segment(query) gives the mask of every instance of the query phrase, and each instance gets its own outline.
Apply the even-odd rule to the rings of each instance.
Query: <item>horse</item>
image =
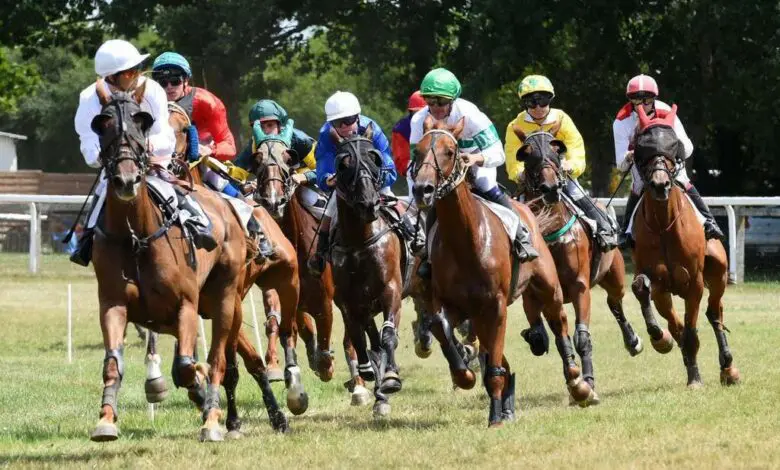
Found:
[[[263,302],[269,319],[266,325],[266,331],[272,327],[277,334],[280,330],[284,333],[283,340],[285,354],[288,358],[286,369],[284,373],[279,369],[275,342],[269,342],[266,364],[262,364],[268,380],[272,382],[284,380],[287,388],[287,406],[295,416],[304,413],[308,407],[308,396],[304,388],[294,349],[296,344],[297,328],[295,321],[295,306],[298,302],[300,287],[298,279],[298,263],[295,249],[266,210],[261,207],[255,207],[252,212],[256,219],[261,222],[269,239],[275,246],[274,258],[262,260],[254,256],[247,269],[247,274],[240,292],[241,299],[245,298],[254,283],[264,292]],[[189,180],[200,186],[203,182],[199,164],[191,167],[189,155],[191,149],[197,149],[197,135],[185,110],[174,103],[169,103],[169,122],[174,130],[176,141],[173,164],[181,170],[181,177]],[[251,364],[255,367],[263,362],[242,329],[239,333],[238,352],[247,364]],[[232,420],[230,410],[235,410],[235,400],[229,396],[228,401],[229,414],[228,429],[237,433],[240,423],[236,415]],[[250,198],[245,201],[254,205]]]
[[[218,441],[224,439],[220,426],[219,384],[224,384],[228,395],[235,392],[235,385],[226,373],[235,361],[235,349],[242,319],[241,303],[237,293],[246,270],[244,263],[247,250],[241,226],[228,205],[214,194],[206,191],[196,191],[191,194],[212,221],[213,235],[222,242],[213,251],[198,250],[180,227],[173,223],[178,214],[163,202],[156,203],[148,192],[146,172],[151,169],[146,147],[146,136],[153,123],[152,115],[140,109],[146,86],[145,81],[132,92],[117,92],[115,96],[108,95],[103,79],[99,79],[95,89],[103,110],[92,120],[92,129],[100,136],[100,163],[108,181],[104,212],[97,226],[93,249],[93,264],[97,278],[100,315],[105,351],[103,366],[103,395],[98,423],[90,438],[95,441],[112,441],[118,439],[117,414],[117,398],[124,372],[123,339],[128,321],[142,324],[152,330],[174,335],[179,341],[174,381],[186,387],[201,403],[203,424],[199,434],[200,441]],[[197,332],[197,314],[212,318],[212,339],[207,368],[194,362],[193,355]],[[279,431],[287,429],[287,421],[277,404],[263,370],[258,370],[258,378],[264,383],[263,396],[272,426]]]
[[[484,205],[479,202],[464,182],[468,171],[459,154],[458,138],[464,129],[465,122],[462,118],[452,127],[429,116],[424,120],[424,134],[416,148],[413,193],[419,208],[425,209],[435,205],[438,221],[438,231],[428,234],[432,267],[433,318],[429,323],[448,361],[453,384],[468,390],[475,385],[476,377],[455,347],[452,325],[469,319],[478,337],[480,344],[484,386],[490,398],[488,426],[497,427],[515,417],[515,377],[504,354],[508,306],[522,294],[525,312],[532,327],[525,335],[536,355],[547,352],[548,340],[541,316],[543,312],[556,338],[556,345],[562,360],[564,378],[573,399],[578,403],[587,403],[593,392],[589,384],[582,378],[568,333],[567,319],[562,306],[563,296],[553,260],[530,209],[516,201],[516,208],[532,232],[534,245],[540,255],[535,261],[513,265],[511,242],[501,221]]]
[[[258,145],[253,158],[257,180],[254,200],[272,214],[297,251],[302,295],[298,302],[298,322],[313,316],[316,323],[316,333],[311,342],[302,334],[309,356],[310,366],[323,382],[331,381],[334,371],[334,360],[330,346],[333,316],[334,283],[329,263],[320,275],[313,274],[306,265],[319,236],[319,217],[305,208],[303,199],[305,188],[292,181],[289,164],[291,157],[287,144],[280,139],[269,138]],[[357,355],[345,330],[343,341],[344,350],[351,377],[345,385],[350,392],[352,405],[357,406],[368,404],[370,395],[359,373]]]
[[[527,136],[522,135],[523,144],[516,157],[525,161],[524,184],[524,199],[539,220],[543,237],[553,257],[563,293],[563,302],[573,304],[576,316],[574,346],[581,359],[583,376],[594,390],[593,400],[597,403],[599,398],[595,391],[595,379],[593,367],[591,337],[589,330],[591,311],[591,299],[590,290],[595,284],[603,287],[607,293],[607,305],[621,330],[625,347],[631,356],[636,356],[644,349],[641,340],[624,315],[622,300],[625,294],[625,265],[621,252],[616,248],[602,254],[592,237],[588,235],[593,229],[577,215],[576,207],[562,195],[562,189],[566,182],[561,167],[561,155],[565,150],[565,145],[548,132],[536,132]]]
[[[740,373],[733,363],[733,358],[725,333],[722,298],[727,284],[727,259],[723,244],[715,239],[707,241],[693,206],[685,195],[683,190],[674,183],[676,174],[684,161],[684,152],[673,128],[677,108],[675,104],[668,113],[661,110],[656,111],[657,115],[651,120],[639,106],[639,126],[635,142],[634,159],[647,189],[635,214],[632,229],[635,245],[632,252],[636,270],[632,289],[639,303],[654,348],[661,353],[669,353],[673,347],[672,338],[680,346],[686,371],[688,388],[695,389],[703,386],[697,363],[699,342],[696,326],[705,285],[709,291],[706,315],[714,331],[719,349],[720,377],[721,384],[729,386],[740,382]],[[677,295],[685,300],[684,324],[680,320],[672,304],[672,295]],[[652,311],[651,298],[658,312],[668,321],[668,329],[661,329]]]
[[[331,197],[336,197],[337,215],[338,219],[330,251],[331,269],[335,286],[335,300],[342,313],[346,329],[358,356],[358,372],[364,381],[375,381],[373,414],[375,418],[386,418],[390,413],[389,395],[401,391],[402,383],[395,357],[398,340],[397,329],[400,323],[402,298],[413,293],[409,282],[411,270],[417,262],[410,254],[406,260],[407,277],[402,275],[402,257],[405,249],[404,242],[382,213],[390,208],[382,207],[383,199],[379,188],[382,177],[382,157],[373,145],[373,124],[363,134],[343,138],[332,128],[330,136],[337,148],[335,160],[336,174],[336,185]],[[384,321],[379,332],[373,318],[378,312],[382,313]],[[367,347],[366,334],[371,342],[371,350]]]

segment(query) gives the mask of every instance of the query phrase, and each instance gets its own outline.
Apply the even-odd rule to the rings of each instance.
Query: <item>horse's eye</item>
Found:
[[[454,155],[454,150],[450,148],[446,148],[448,149],[445,152],[445,154],[448,156],[446,157],[452,158]]]

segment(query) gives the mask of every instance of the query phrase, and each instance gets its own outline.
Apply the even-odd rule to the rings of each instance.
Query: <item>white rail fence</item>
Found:
[[[780,216],[780,197],[704,197],[705,202],[713,208],[723,208],[728,219],[729,283],[743,282],[745,265],[744,261],[745,249],[745,217],[750,216]],[[30,238],[29,243],[29,272],[36,273],[40,270],[42,232],[41,227],[42,214],[41,207],[49,204],[72,206],[76,211],[84,202],[84,196],[44,195],[0,194],[0,203],[26,204],[29,208],[29,215],[23,219],[29,219]],[[617,198],[612,201],[610,210],[618,209],[622,212],[626,204],[626,198]],[[608,199],[600,197],[599,201],[606,204]]]

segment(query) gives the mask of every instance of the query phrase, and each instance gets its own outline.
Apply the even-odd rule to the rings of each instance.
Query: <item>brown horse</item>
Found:
[[[301,336],[306,342],[310,365],[323,382],[331,381],[334,371],[333,353],[330,348],[333,314],[334,283],[329,264],[319,277],[305,267],[318,238],[318,217],[305,208],[302,197],[305,188],[294,183],[291,177],[289,148],[284,141],[271,138],[260,143],[254,156],[254,162],[256,166],[257,186],[254,199],[271,213],[297,251],[302,295],[299,300],[298,311],[298,321],[309,320],[309,314],[314,317],[316,324],[316,335],[310,342],[301,330]],[[358,373],[357,355],[346,331],[342,342],[352,378],[345,385],[352,394],[352,405],[367,405],[370,396],[364,381]]]
[[[274,259],[261,259],[254,256],[247,268],[247,273],[240,290],[241,300],[247,295],[253,283],[264,291],[265,310],[272,320],[267,321],[267,330],[271,325],[277,334],[281,330],[285,354],[288,358],[286,373],[282,374],[279,368],[275,342],[269,345],[266,366],[243,331],[239,331],[238,352],[242,357],[251,375],[257,379],[257,367],[262,367],[269,381],[285,380],[287,390],[287,405],[291,412],[296,415],[304,413],[308,406],[308,397],[303,386],[295,352],[297,326],[295,322],[295,309],[299,294],[298,263],[295,249],[266,210],[260,207],[255,207],[252,213],[265,229],[266,235],[275,247]],[[202,181],[199,165],[189,170],[188,151],[194,144],[191,138],[190,119],[184,110],[177,105],[169,102],[169,122],[175,131],[176,143],[173,160],[183,171],[182,178],[186,178],[199,185]],[[228,431],[239,431],[240,421],[237,416],[234,396],[228,393]],[[245,201],[253,205],[250,198]]]
[[[105,90],[103,81],[99,79],[96,89],[103,111],[93,119],[92,127],[100,137],[101,151],[100,161],[109,184],[102,221],[97,225],[93,251],[93,262],[98,282],[101,327],[106,351],[103,372],[104,387],[100,419],[91,437],[97,441],[115,440],[118,436],[117,419],[117,397],[124,371],[123,340],[127,322],[142,323],[152,330],[177,336],[179,346],[175,369],[177,382],[202,398],[203,424],[200,434],[201,440],[221,440],[219,391],[238,339],[242,317],[240,298],[237,294],[245,272],[246,246],[241,226],[227,204],[210,191],[197,191],[192,194],[212,221],[212,234],[221,242],[213,251],[197,250],[171,216],[155,203],[147,191],[147,172],[149,163],[145,140],[154,118],[140,108],[146,81],[132,93],[118,93],[112,97]],[[212,341],[208,359],[208,372],[194,362],[193,355],[197,332],[198,313],[212,319]],[[271,393],[266,402],[272,425],[278,429],[286,429],[286,421]],[[265,379],[264,397],[270,386]],[[232,385],[225,379],[226,389]]]
[[[672,337],[680,346],[690,388],[698,388],[702,386],[696,358],[699,346],[696,326],[704,287],[708,286],[709,294],[706,315],[714,331],[718,345],[722,385],[737,384],[741,378],[734,364],[724,331],[722,299],[727,282],[727,260],[725,250],[721,242],[714,239],[707,241],[694,209],[681,188],[674,184],[676,173],[684,160],[682,148],[673,128],[676,111],[676,104],[668,113],[658,110],[654,119],[649,119],[642,108],[638,108],[640,121],[635,147],[634,158],[647,189],[634,219],[633,234],[635,245],[633,251],[636,273],[632,288],[639,302],[654,348],[664,354],[672,350]],[[680,321],[673,307],[672,294],[682,297],[685,302],[684,323]],[[669,330],[662,330],[655,319],[650,302],[651,297],[661,315],[667,320]]]
[[[576,363],[562,304],[562,295],[553,260],[543,240],[532,213],[526,206],[517,202],[517,208],[533,234],[534,244],[540,255],[536,260],[513,267],[510,242],[502,223],[485,205],[479,203],[464,182],[468,169],[463,164],[459,154],[458,139],[464,128],[464,118],[450,128],[443,122],[435,123],[430,115],[424,122],[424,134],[416,149],[414,173],[414,195],[419,207],[428,208],[435,204],[438,220],[438,228],[429,244],[432,267],[433,312],[432,329],[449,364],[454,385],[467,389],[474,387],[476,377],[463,360],[453,342],[452,324],[469,319],[478,336],[484,356],[484,384],[490,399],[489,426],[497,426],[514,418],[514,376],[504,355],[504,346],[507,318],[507,307],[522,294],[525,310],[533,329],[527,335],[535,353],[543,354],[547,349],[545,329],[540,315],[543,311],[556,338],[556,345],[563,363],[564,377],[572,397],[579,403],[587,402],[593,391],[582,376]]]
[[[591,311],[591,286],[599,285],[607,291],[607,304],[622,332],[625,347],[633,357],[642,352],[642,343],[623,313],[622,300],[625,294],[625,266],[622,254],[617,248],[602,254],[595,242],[588,234],[591,229],[587,224],[577,217],[573,202],[567,200],[562,190],[565,180],[561,167],[560,155],[566,147],[548,132],[537,132],[521,137],[524,143],[517,155],[525,161],[524,196],[534,214],[548,220],[543,225],[543,236],[554,259],[563,293],[564,303],[572,303],[576,314],[574,346],[581,359],[583,376],[594,390],[593,402],[598,403],[598,397],[595,393],[595,379],[593,366],[591,336],[589,330]]]

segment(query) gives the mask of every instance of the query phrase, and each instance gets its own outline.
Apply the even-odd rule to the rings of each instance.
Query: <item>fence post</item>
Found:
[[[35,202],[29,202],[30,218],[29,249],[29,271],[34,274],[38,272],[39,266],[39,259],[41,242],[40,241],[40,220],[37,206]]]

